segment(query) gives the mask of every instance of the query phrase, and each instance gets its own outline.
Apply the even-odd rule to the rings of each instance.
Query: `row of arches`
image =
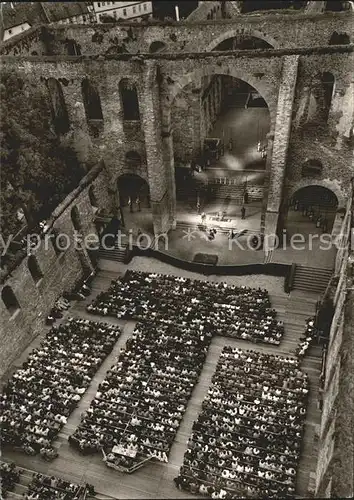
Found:
[[[249,33],[240,32],[236,29],[231,32],[224,33],[207,46],[204,51],[244,50],[267,49],[274,48],[280,48],[278,43],[270,37],[260,32],[250,30]],[[350,36],[348,33],[334,31],[328,41],[328,45],[346,45],[351,43]],[[164,40],[154,40],[149,46],[148,53],[153,54],[160,53],[168,50],[167,45]],[[126,47],[121,45],[113,45],[107,49],[105,55],[111,55],[125,53],[129,53]],[[69,55],[81,55],[81,51],[78,44],[71,39],[68,43],[70,48]],[[208,14],[207,19],[213,19],[212,14]],[[215,7],[212,12],[216,9]]]
[[[48,78],[46,83],[50,98],[53,122],[55,130],[58,135],[64,134],[68,132],[70,128],[70,122],[61,84],[56,78]],[[128,79],[122,79],[119,83],[119,90],[123,115],[123,120],[132,121],[136,121],[140,120],[140,115],[138,95],[136,85]],[[103,121],[103,115],[101,101],[99,93],[96,87],[88,78],[84,78],[81,83],[81,89],[87,122],[92,125],[92,122]]]

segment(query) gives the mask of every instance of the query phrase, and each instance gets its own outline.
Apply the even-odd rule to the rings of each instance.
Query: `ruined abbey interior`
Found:
[[[185,20],[173,20],[36,26],[0,44],[2,71],[19,75],[29,94],[39,90],[45,95],[52,114],[53,131],[61,143],[73,145],[84,174],[70,193],[52,211],[39,238],[32,220],[8,244],[2,237],[0,362],[2,423],[1,448],[3,498],[93,498],[92,484],[98,498],[182,498],[353,497],[353,464],[354,160],[354,2],[256,2],[248,1],[202,1]],[[48,364],[62,371],[64,388],[51,383],[42,391],[51,372],[38,371],[39,356],[48,356]],[[93,355],[81,384],[69,375],[91,344]],[[45,483],[46,497],[26,489],[34,471],[52,479]],[[123,245],[103,246],[104,237],[117,229],[130,236]],[[72,484],[72,496],[61,496],[56,477]],[[55,409],[35,413],[38,398]],[[257,248],[241,249],[241,244],[256,238]],[[35,245],[22,247],[27,234],[34,235]],[[292,248],[294,235],[299,236],[305,248]],[[260,418],[272,405],[277,409],[266,421]],[[54,237],[64,235],[68,244],[63,248]],[[50,356],[53,338],[62,346]],[[257,362],[268,369],[251,372]],[[12,462],[22,473],[8,472]],[[41,243],[45,235],[53,235],[47,245]],[[71,407],[71,388],[78,396]],[[97,332],[104,332],[104,350]],[[272,247],[275,237],[282,243]]]

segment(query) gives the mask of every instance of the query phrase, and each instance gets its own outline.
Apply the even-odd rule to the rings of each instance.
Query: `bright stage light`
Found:
[[[225,153],[224,158],[223,156],[220,163],[224,165],[228,170],[228,171],[232,170],[236,171],[240,171],[244,169],[244,164],[240,158],[232,155],[228,153]]]

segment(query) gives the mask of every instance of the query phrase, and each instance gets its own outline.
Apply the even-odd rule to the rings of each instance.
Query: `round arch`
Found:
[[[128,206],[130,201],[132,203],[137,203],[137,200],[139,200],[139,206],[148,207],[150,203],[150,193],[148,181],[141,176],[137,174],[129,172],[130,173],[121,173],[117,178],[117,186],[119,194],[120,204],[121,207]]]
[[[336,197],[338,201],[338,208],[342,208],[346,206],[346,199],[343,193],[338,184],[334,181],[321,180],[309,179],[303,179],[290,188],[288,192],[288,198],[289,200],[293,197],[295,193],[304,188],[315,186],[323,187],[333,192]]]
[[[242,31],[237,28],[232,29],[223,33],[214,39],[208,44],[204,50],[205,52],[209,52],[215,49],[219,44],[225,40],[230,38],[234,38],[242,34],[253,37],[258,38],[266,42],[274,48],[282,48],[278,41],[276,41],[272,36],[266,35],[259,31],[242,27]]]
[[[340,214],[337,209],[344,207],[341,203],[343,203],[343,196],[331,182],[310,180],[307,182],[301,182],[294,186],[289,192],[289,202],[287,216],[287,228],[298,228],[299,224],[312,222],[316,224],[316,228],[322,228],[322,231],[331,233],[340,221]],[[308,226],[304,226],[305,235],[308,230]]]
[[[137,172],[132,171],[131,167],[123,166],[124,167],[120,168],[116,176],[115,177],[113,182],[117,185],[119,178],[125,175],[136,175],[142,179],[148,184],[149,184],[148,172],[147,169],[141,169]]]
[[[175,98],[182,89],[189,84],[201,81],[202,77],[216,75],[227,75],[245,82],[254,88],[266,102],[270,114],[271,128],[275,123],[277,100],[272,98],[271,93],[267,88],[267,86],[254,76],[250,74],[244,75],[244,73],[235,66],[231,71],[229,67],[224,68],[221,66],[216,69],[212,67],[205,67],[188,73],[184,75],[172,85],[168,97],[168,105],[164,106],[163,114],[167,120],[167,125],[170,121],[170,115],[172,106]],[[169,113],[167,117],[165,113]]]

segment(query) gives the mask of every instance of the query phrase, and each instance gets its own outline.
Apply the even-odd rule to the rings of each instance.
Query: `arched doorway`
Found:
[[[289,204],[287,222],[287,228],[290,233],[299,232],[305,235],[312,233],[316,230],[319,232],[331,233],[336,215],[338,204],[338,199],[335,193],[331,190],[325,187],[318,185],[309,185],[299,189],[290,197]]]
[[[171,124],[174,158],[177,206],[177,212],[188,211],[197,216],[198,209],[216,217],[220,214],[231,223],[235,220],[235,226],[240,224],[241,208],[245,201],[250,206],[247,215],[258,218],[252,221],[252,227],[260,228],[264,188],[267,177],[266,173],[269,135],[271,127],[271,114],[265,96],[249,83],[235,76],[221,72],[216,74],[204,75],[186,82],[174,96],[171,105]],[[247,216],[242,223],[242,227],[246,227]]]
[[[124,226],[129,229],[145,231],[149,233],[153,232],[152,217],[150,203],[150,193],[149,186],[146,180],[136,174],[126,173],[118,177],[117,186],[119,195],[120,205],[124,220]]]

